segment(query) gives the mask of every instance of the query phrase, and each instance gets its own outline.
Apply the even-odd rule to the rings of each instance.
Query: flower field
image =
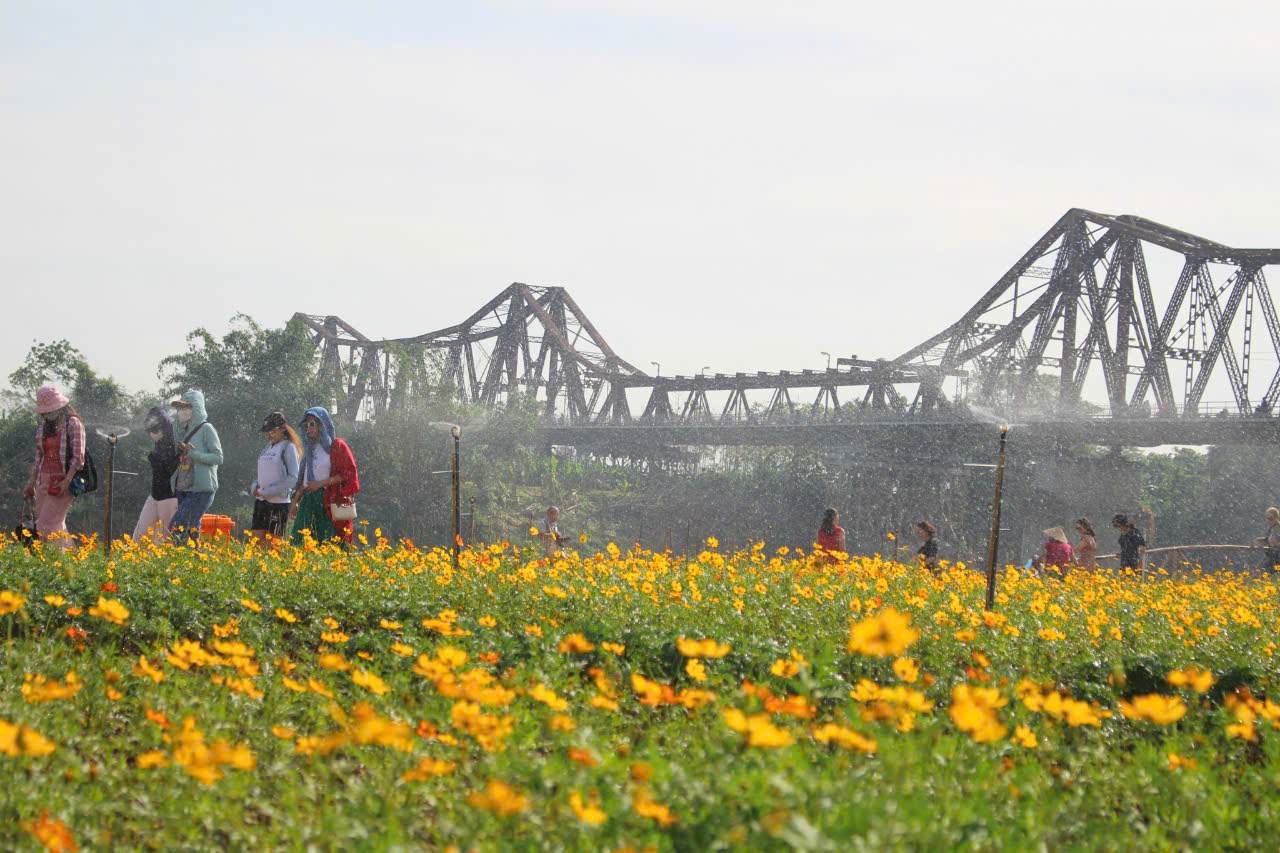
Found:
[[[983,612],[983,577],[959,565],[937,575],[872,556],[831,563],[823,556],[756,548],[723,554],[714,540],[689,559],[643,551],[568,552],[554,560],[509,544],[465,550],[457,570],[446,552],[394,546],[369,533],[372,542],[348,554],[328,548],[125,547],[108,563],[95,551],[0,551],[0,843],[5,849],[305,847],[605,850],[1089,846],[1154,848],[1256,846],[1280,828],[1280,683],[1276,674],[1278,594],[1271,580],[1208,574],[1077,573],[1056,581],[1007,571],[993,613]]]

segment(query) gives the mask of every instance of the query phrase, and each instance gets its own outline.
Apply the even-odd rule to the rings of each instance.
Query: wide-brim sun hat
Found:
[[[39,388],[36,393],[36,413],[42,415],[57,411],[69,405],[69,399],[63,391],[56,384],[47,384]]]
[[[1057,541],[1064,544],[1068,542],[1067,535],[1062,527],[1059,526],[1050,528],[1042,531],[1046,538]]]

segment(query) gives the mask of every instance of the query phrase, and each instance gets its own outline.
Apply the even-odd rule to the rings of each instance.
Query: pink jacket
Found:
[[[84,466],[86,433],[83,423],[78,417],[64,417],[59,420],[56,434],[59,441],[59,455],[64,471],[77,471]],[[42,421],[36,428],[35,436],[36,456],[29,475],[34,480],[38,477],[43,455],[44,424]],[[63,428],[69,426],[71,458],[69,466],[67,458],[67,438]]]
[[[1071,545],[1054,540],[1050,540],[1045,543],[1045,564],[1051,566],[1065,567],[1074,563],[1074,552]]]

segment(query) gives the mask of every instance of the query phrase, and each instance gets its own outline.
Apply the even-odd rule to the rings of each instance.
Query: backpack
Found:
[[[70,484],[68,490],[73,497],[96,491],[98,487],[98,475],[92,455],[88,452],[87,441],[84,456],[84,465],[77,471]],[[65,470],[69,470],[70,462],[72,456],[69,423],[68,419],[66,429],[64,430],[66,447],[65,454]]]

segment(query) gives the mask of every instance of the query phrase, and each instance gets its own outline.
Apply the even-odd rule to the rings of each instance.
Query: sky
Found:
[[[1276,60],[1280,4],[1256,2],[894,3],[632,0],[181,3],[0,0],[0,278],[11,309],[0,336],[0,377],[9,374],[35,340],[71,339],[97,368],[136,390],[157,388],[156,365],[198,325],[220,334],[237,312],[275,326],[297,312],[340,315],[371,338],[408,336],[453,324],[513,281],[566,287],[619,354],[647,371],[656,360],[664,373],[823,367],[822,354],[893,357],[957,319],[1068,207],[1139,214],[1233,245],[1280,246],[1280,64]]]

